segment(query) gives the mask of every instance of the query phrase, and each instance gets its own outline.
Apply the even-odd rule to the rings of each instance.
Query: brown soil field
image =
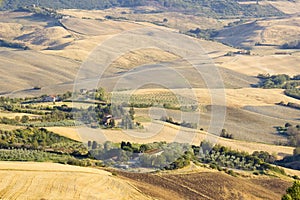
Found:
[[[285,192],[286,188],[290,186],[290,182],[282,180],[278,178],[246,178],[234,177],[218,172],[193,172],[181,174],[147,174],[129,173],[117,171],[118,177],[124,177],[128,180],[132,181],[132,183],[144,193],[157,199],[223,199],[221,200],[230,199],[271,199],[269,200],[281,199],[281,197]]]

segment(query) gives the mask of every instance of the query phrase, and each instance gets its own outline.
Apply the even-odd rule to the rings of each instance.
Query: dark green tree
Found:
[[[282,197],[282,200],[300,200],[300,183],[299,181],[295,181],[293,184],[293,186],[292,186],[286,190],[286,194]]]

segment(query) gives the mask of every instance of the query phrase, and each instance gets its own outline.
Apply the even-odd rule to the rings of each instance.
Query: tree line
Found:
[[[4,0],[0,8],[3,10],[11,10],[16,9],[22,7],[34,5],[42,7],[47,7],[55,9],[105,9],[113,7],[127,7],[148,6],[154,3],[164,10],[192,12],[194,13],[197,12],[211,16],[257,16],[261,17],[266,16],[279,16],[284,14],[274,7],[270,5],[251,4],[243,5],[245,4],[240,4],[235,0],[212,1],[208,0],[198,0],[194,1],[182,0],[154,0],[150,2],[145,0],[87,0],[83,1],[71,0],[56,0],[52,1],[42,0],[37,1],[35,0],[29,0],[25,1],[19,0]]]

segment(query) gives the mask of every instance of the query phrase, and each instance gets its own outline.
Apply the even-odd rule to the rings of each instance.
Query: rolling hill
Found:
[[[285,73],[291,76],[299,74],[299,50],[284,50],[279,48],[282,44],[292,41],[300,36],[298,9],[294,7],[300,2],[274,1],[240,1],[230,0],[216,1],[200,0],[196,1],[178,0],[128,1],[127,0],[85,1],[66,0],[52,1],[40,0],[37,5],[26,8],[18,8],[38,3],[34,0],[26,1],[6,0],[1,3],[0,23],[0,95],[12,97],[35,97],[46,94],[55,95],[76,89],[94,89],[100,85],[117,96],[131,95],[139,103],[155,103],[159,105],[148,108],[135,108],[135,116],[143,125],[142,129],[126,130],[118,128],[99,129],[83,126],[55,126],[47,121],[45,129],[74,140],[83,142],[94,141],[101,143],[108,140],[117,143],[128,141],[132,143],[175,142],[199,145],[201,141],[210,139],[217,143],[233,149],[250,153],[254,151],[265,151],[280,158],[293,153],[294,147],[277,145],[287,141],[287,137],[276,134],[275,126],[284,126],[287,122],[294,125],[299,124],[299,110],[277,105],[280,102],[298,104],[299,100],[284,95],[283,89],[265,89],[253,87],[259,80],[256,76],[260,73],[278,74]],[[241,176],[236,177],[192,164],[186,169],[168,172],[146,173],[131,173],[105,168],[84,168],[50,163],[0,162],[0,199],[254,199],[280,199],[287,187],[291,185],[291,177],[277,175],[272,176],[258,175],[238,170]],[[189,47],[175,39],[170,43],[160,40],[153,42],[145,37],[132,36],[129,40],[125,32],[147,30],[146,35],[157,39],[156,31],[160,31],[162,37],[168,38],[175,34],[180,35],[182,39],[190,39]],[[186,54],[190,53],[194,43],[200,46],[193,54],[200,57],[202,73],[196,70],[190,61],[172,49],[187,49]],[[202,30],[217,29],[219,34],[209,40],[182,35],[197,28]],[[70,102],[48,103],[39,103],[31,105],[42,108],[43,112],[59,109],[68,109],[74,105]],[[160,121],[165,114],[176,121],[199,122],[198,129],[186,128]],[[177,108],[166,109],[168,102],[175,103],[182,99],[190,104],[197,105],[196,111],[182,111]],[[0,111],[0,117],[15,119],[24,115],[34,118],[39,114],[27,114],[5,111]],[[210,123],[215,116],[224,126],[210,129]],[[7,131],[27,126],[17,126],[0,124],[0,129]],[[235,137],[233,139],[218,137],[222,128]],[[140,38],[145,47],[128,49],[138,43]],[[108,66],[103,66],[111,57],[106,55],[119,55],[111,61]],[[91,104],[84,105],[81,101],[76,108],[87,108]],[[209,85],[213,80],[222,80],[219,85]],[[107,67],[101,77],[97,74],[104,69],[98,67]],[[287,170],[288,174],[294,175],[299,173]],[[38,6],[60,8],[54,10]],[[217,69],[213,75],[209,73],[211,69]],[[103,10],[79,10],[81,9],[105,9]],[[250,49],[248,54],[241,48]],[[76,88],[76,83],[80,83],[80,88]],[[153,45],[159,43],[161,48]],[[19,107],[26,108],[26,104]]]
[[[111,175],[111,173],[101,170],[63,165],[48,163],[33,163],[11,162],[1,162],[0,167],[1,184],[0,185],[0,197],[4,199],[92,199],[143,199],[151,199],[142,193],[130,183],[117,177]]]
[[[142,1],[135,0],[133,1],[113,0],[101,1],[100,0],[94,1],[90,1],[80,2],[73,0],[53,1],[51,3],[45,0],[41,0],[37,2],[35,0],[25,1],[27,2],[16,0],[11,0],[9,1],[3,1],[1,8],[4,10],[10,9],[14,9],[26,6],[35,5],[53,8],[58,9],[106,9],[112,7],[126,7],[149,6],[154,6],[162,10],[167,10],[191,12],[195,12],[199,13],[203,15],[218,16],[259,16],[263,17],[268,16],[274,16],[283,15],[283,13],[275,7],[270,4],[241,4],[235,0],[213,1],[200,0],[194,1],[188,1],[182,0],[178,1],[172,0],[164,0]]]

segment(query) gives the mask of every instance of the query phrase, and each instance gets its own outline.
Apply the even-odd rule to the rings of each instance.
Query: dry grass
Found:
[[[81,138],[76,128],[72,127],[73,128],[67,127],[47,127],[47,130],[51,131],[62,136],[70,138],[77,141],[81,141]]]
[[[296,0],[297,1],[264,1],[259,4],[270,4],[272,5],[281,11],[287,14],[296,14],[300,12],[300,2]]]
[[[27,128],[22,126],[18,126],[10,125],[0,124],[0,130],[5,130],[9,131],[18,129]]]
[[[32,163],[10,162],[1,162],[0,167],[0,175],[1,179],[0,190],[0,195],[2,199],[70,199],[148,199],[145,195],[141,194],[138,190],[129,183],[119,178],[113,176],[109,173],[101,170],[62,165],[50,163]]]
[[[19,117],[26,116],[30,117],[34,117],[38,115],[29,114],[25,113],[16,113],[1,111],[0,113],[0,117],[6,117],[12,119],[13,119],[18,116]]]
[[[219,58],[214,61],[221,66],[232,70],[244,74],[251,76],[256,76],[260,73],[278,74],[283,73],[290,75],[295,75],[299,73],[299,65],[296,64],[300,62],[300,58],[298,54],[292,55],[276,55],[254,56],[243,56],[225,57]]]
[[[296,16],[292,16],[287,18],[275,19],[267,19],[254,21],[250,22],[237,26],[225,29],[222,30],[218,36],[219,39],[229,44],[236,46],[254,46],[256,42],[258,42],[266,44],[270,44],[281,45],[287,42],[296,40],[294,38],[299,38],[300,34],[300,27],[299,29],[300,18]]]
[[[243,88],[239,89],[220,89],[218,93],[224,95],[226,99],[226,107],[238,107],[240,108],[246,106],[256,106],[273,105],[281,101],[298,103],[298,100],[285,96],[282,89],[271,89],[265,90],[267,89],[253,88]],[[143,96],[154,97],[159,98],[159,94],[163,99],[164,95],[169,94],[169,99],[176,98],[176,94],[177,94],[186,98],[193,99],[197,97],[200,105],[211,105],[212,101],[211,100],[212,96],[211,93],[218,90],[202,89],[177,89],[173,90],[165,89],[139,89],[134,92],[134,95]],[[126,92],[120,92],[120,94],[125,93],[130,94],[130,90]],[[215,102],[222,102],[217,99]],[[222,98],[222,96],[217,98]]]
[[[137,51],[133,51],[125,53],[124,55],[112,63],[107,70],[105,75],[109,75],[113,76],[119,73],[125,72],[130,70],[134,68],[135,67],[147,64],[153,64],[161,62],[172,61],[179,58],[175,55],[164,51],[159,49],[154,49],[148,48],[150,49],[142,49]]]

